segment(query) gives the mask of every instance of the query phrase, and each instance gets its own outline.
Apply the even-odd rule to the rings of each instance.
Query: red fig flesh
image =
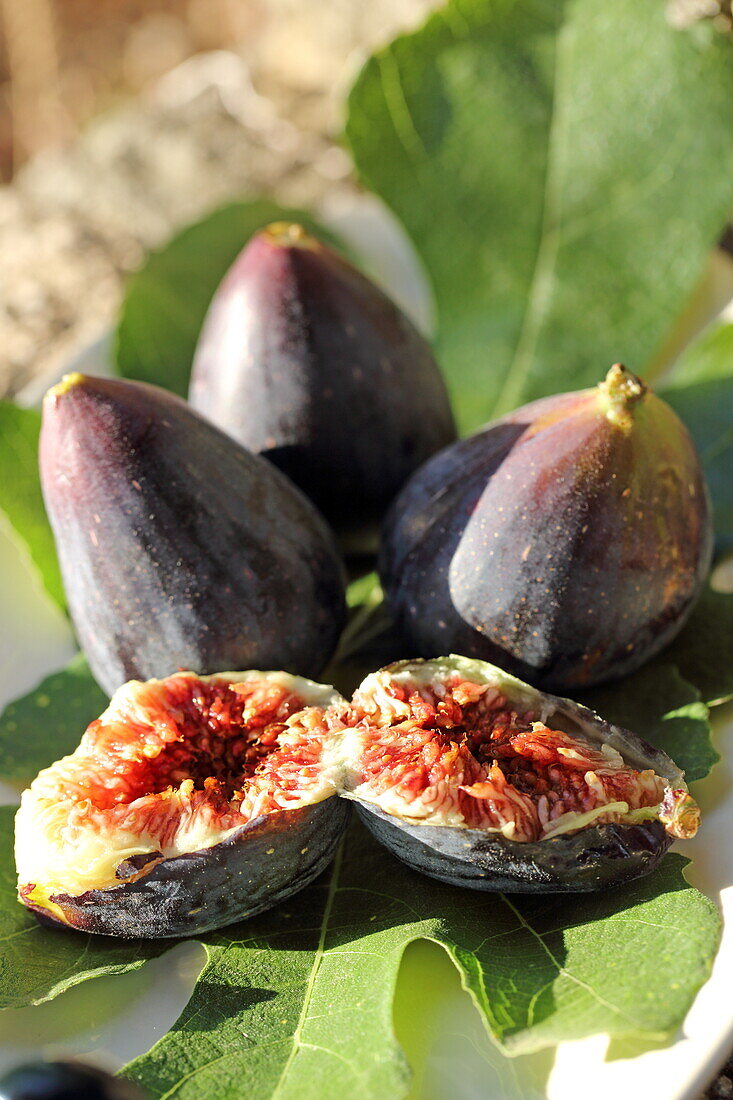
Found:
[[[626,729],[611,725],[586,708],[536,690],[487,662],[455,656],[429,661],[398,662],[370,675],[357,690],[345,718],[350,729],[342,752],[347,791],[364,823],[385,846],[415,869],[444,881],[474,889],[537,893],[599,890],[649,873],[663,856],[674,837],[686,839],[696,835],[700,813],[673,761]]]

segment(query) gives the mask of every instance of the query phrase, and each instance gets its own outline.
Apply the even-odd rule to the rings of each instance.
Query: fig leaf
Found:
[[[720,592],[708,586],[703,592],[683,630],[668,650],[657,658],[653,665],[666,659],[674,663],[699,690],[703,701],[712,706],[728,702],[733,698],[733,592]]]
[[[2,761],[2,779],[30,782],[38,772],[77,747],[82,732],[107,706],[108,698],[94,680],[85,657],[79,652],[65,668],[48,676],[31,692],[9,703],[0,715],[0,757]]]
[[[582,898],[505,898],[454,890],[419,876],[392,859],[356,826],[334,868],[292,902],[253,920],[200,938],[209,956],[189,1003],[172,1030],[125,1071],[156,1096],[240,1096],[244,1081],[260,1096],[331,1096],[347,1087],[364,1098],[406,1095],[410,1075],[392,1029],[392,1003],[403,951],[413,940],[433,940],[447,950],[491,1035],[506,1053],[528,1053],[564,1040],[602,1031],[616,1036],[639,1032],[656,1040],[673,1034],[710,969],[720,933],[716,908],[684,881],[682,858],[670,855],[656,873],[625,888]],[[0,1003],[10,1007],[38,1003],[92,977],[133,969],[174,944],[126,943],[41,929],[17,904],[11,852],[12,810],[4,809],[0,821],[7,830],[1,861],[0,936],[9,937],[13,947],[0,974]],[[703,774],[715,757],[707,736],[706,708],[673,667],[650,668],[625,682],[621,711],[618,692],[608,691],[609,716],[633,726],[677,755],[691,776]],[[4,743],[32,747],[32,758],[15,748],[11,766],[18,777],[71,748],[82,724],[104,705],[80,655],[67,670],[48,678],[36,691],[10,707],[10,720],[23,730],[7,729],[8,711],[0,724]],[[335,672],[357,680],[374,658],[401,644],[380,608],[378,583],[374,577],[354,582],[350,600],[353,616],[366,612]],[[48,739],[48,715],[62,716],[72,708],[77,716],[64,726],[64,743]]]
[[[681,31],[666,19],[667,0],[621,0],[612,7],[589,0],[536,0],[521,4],[480,0],[452,0],[417,31],[394,40],[367,61],[350,94],[346,133],[361,180],[394,210],[415,244],[432,282],[438,313],[438,359],[446,370],[460,426],[465,430],[536,397],[595,384],[603,364],[623,359],[644,375],[700,278],[707,255],[723,229],[733,202],[733,146],[728,140],[727,104],[733,95],[733,41],[706,22]],[[639,103],[644,103],[644,127],[639,126]]]
[[[724,553],[733,549],[733,479],[730,472],[733,467],[733,425],[730,418],[733,405],[733,323],[716,323],[687,348],[659,389],[660,394],[673,406],[688,428],[696,444],[711,493],[718,552]]]
[[[38,472],[38,443],[41,420],[39,412],[21,408],[8,402],[0,402],[0,512],[4,513],[16,533],[23,541],[40,573],[46,589],[59,606],[65,609],[66,601],[52,532],[45,511]]]
[[[347,589],[347,602],[349,609],[348,623],[342,634],[334,660],[322,675],[326,682],[332,682],[341,693],[349,697],[365,677],[372,671],[404,656],[404,644],[394,625],[388,610],[377,574],[372,571],[351,581]]]
[[[40,1004],[89,979],[139,969],[146,961],[159,955],[170,948],[171,942],[155,941],[126,941],[92,935],[59,933],[44,928],[37,924],[17,902],[16,893],[17,878],[13,858],[13,822],[15,811],[14,807],[4,806],[0,808],[0,940],[4,944],[0,966],[0,1008],[7,1009]]]
[[[159,385],[185,397],[197,340],[207,310],[217,286],[251,235],[270,222],[294,220],[334,244],[332,236],[314,223],[309,215],[299,210],[284,208],[269,200],[230,203],[177,234],[159,251],[150,253],[143,267],[129,281],[116,336],[115,358],[118,371],[125,377]]]
[[[333,868],[291,902],[254,920],[200,938],[209,954],[190,1001],[171,1031],[124,1071],[156,1097],[174,1094],[182,1100],[242,1096],[325,1099],[350,1093],[364,1099],[403,1096],[408,1090],[409,1070],[393,1034],[392,1003],[403,951],[414,940],[429,939],[445,947],[493,1038],[511,1054],[528,1053],[565,1040],[599,1032],[661,1039],[674,1033],[709,971],[719,938],[720,922],[716,907],[683,880],[684,858],[671,854],[656,872],[626,888],[578,898],[487,896],[456,890],[425,879],[389,857],[360,827],[352,829]],[[15,901],[11,854],[12,810],[0,811],[3,835],[0,929],[12,946],[0,975],[0,999],[5,1006],[38,1003],[92,977],[133,969],[173,944],[125,943],[38,928]]]
[[[412,940],[427,938],[446,948],[494,1039],[511,1054],[525,1053],[600,1030],[619,1035],[639,1031],[662,1038],[675,1030],[692,994],[707,977],[721,924],[715,907],[683,881],[684,858],[672,855],[655,874],[626,890],[593,897],[579,915],[577,901],[471,895],[423,879],[382,853],[359,827],[353,829],[329,876],[300,896],[296,907],[279,909],[274,917],[240,926],[206,942],[209,960],[187,1009],[169,1034],[124,1072],[158,1096],[175,1094],[181,1098],[234,1095],[234,1081],[245,1095],[327,1098],[351,1093],[365,1100],[405,1095],[408,1069],[393,1036],[392,1003],[402,954]],[[628,978],[636,967],[643,987]]]

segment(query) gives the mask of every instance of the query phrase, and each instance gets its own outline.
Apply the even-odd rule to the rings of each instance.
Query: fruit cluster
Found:
[[[46,396],[40,458],[43,487],[76,630],[98,682],[115,698],[72,755],[41,774],[24,797],[17,829],[21,900],[45,920],[118,935],[184,935],[259,911],[307,884],[331,858],[352,801],[375,834],[399,856],[435,877],[483,889],[586,890],[649,871],[674,836],[692,835],[698,819],[679,772],[667,757],[587,711],[535,688],[562,690],[618,678],[642,664],[679,631],[699,592],[712,555],[710,508],[700,465],[687,432],[671,409],[622,366],[614,366],[598,388],[541,399],[457,442],[447,393],[428,344],[392,301],[341,257],[296,226],[274,225],[255,236],[233,266],[212,301],[196,353],[189,404],[161,389],[120,380],[69,375]],[[379,570],[391,612],[409,650],[427,659],[451,651],[464,657],[394,666],[368,677],[349,704],[313,681],[331,659],[345,621],[344,569],[338,546],[369,543],[383,519]],[[279,673],[226,673],[222,669],[270,669]]]

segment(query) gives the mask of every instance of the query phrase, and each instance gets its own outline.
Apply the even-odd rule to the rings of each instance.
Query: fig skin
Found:
[[[336,783],[330,779],[331,758],[326,744],[316,767],[329,794],[319,794],[313,763],[306,767],[301,791],[313,800],[296,807],[269,809],[232,828],[216,813],[206,819],[200,802],[185,816],[168,810],[174,785],[157,792],[156,803],[160,832],[168,839],[181,824],[193,827],[196,840],[205,834],[208,844],[171,856],[156,848],[155,834],[142,827],[135,840],[136,854],[130,856],[130,834],[143,793],[134,788],[132,804],[124,802],[123,831],[93,799],[110,785],[110,780],[134,783],[134,768],[144,759],[151,760],[152,773],[165,766],[164,753],[182,742],[169,732],[184,711],[184,702],[208,683],[238,684],[249,681],[273,684],[295,694],[303,708],[341,706],[345,700],[331,687],[284,673],[237,672],[204,677],[182,672],[161,681],[127,684],[112,698],[108,710],[90,726],[76,752],[41,772],[22,798],[16,821],[16,859],[19,875],[19,898],[44,926],[126,938],[163,938],[193,936],[259,914],[303,889],[331,862],[350,815],[349,805],[336,797]],[[88,848],[85,833],[101,843],[115,876],[111,885],[108,869],[100,886],[72,894],[49,884],[49,877],[59,880],[59,861],[76,860],[70,872],[85,872],[98,849]],[[161,712],[140,693],[169,691],[174,683],[175,699]],[[72,841],[56,830],[79,829],[76,817],[80,801],[89,804],[79,835]],[[212,719],[206,719],[193,739],[183,743],[195,750],[199,737],[208,744]],[[140,706],[150,725],[140,723]],[[204,763],[216,774],[216,760]],[[241,734],[229,731],[230,740],[236,742]],[[216,793],[204,797],[217,806]],[[248,781],[238,776],[244,792]],[[200,767],[194,752],[192,768]]]
[[[480,891],[536,894],[593,892],[619,885],[650,873],[668,850],[672,841],[658,821],[634,825],[604,824],[570,835],[524,844],[501,839],[480,830],[418,824],[400,819],[363,800],[354,799],[357,814],[375,838],[395,856],[414,870],[447,884]]]
[[[572,893],[597,891],[625,883],[653,871],[674,839],[658,819],[639,823],[602,823],[534,842],[520,842],[486,830],[418,821],[390,812],[353,793],[344,792],[354,803],[358,816],[378,841],[414,870],[448,884],[481,891],[523,893]],[[637,770],[651,768],[678,792],[687,792],[683,774],[665,753],[628,730],[611,724],[584,706],[537,690],[488,662],[453,655],[433,661],[399,661],[368,677],[354,695],[371,692],[374,685],[406,672],[439,677],[457,671],[467,680],[495,685],[517,709],[537,709],[548,715],[548,723],[583,736],[593,744],[605,744],[619,752],[629,766]],[[350,761],[355,773],[359,761]]]
[[[343,570],[331,532],[312,504],[272,465],[245,450],[170,393],[146,384],[70,375],[45,398],[40,448],[40,468],[45,502],[55,536],[71,616],[96,679],[110,695],[127,680],[163,677],[183,667],[206,673],[226,668],[275,667],[306,676],[317,676],[333,654],[345,617]]]
[[[116,887],[88,891],[76,896],[55,893],[48,901],[25,903],[43,925],[125,938],[165,938],[194,936],[259,914],[303,889],[329,865],[349,818],[349,806],[335,796],[314,805],[268,814],[244,825],[230,837],[214,846],[167,859],[151,860],[152,866]]]
[[[563,692],[616,679],[631,673],[670,642],[682,627],[700,592],[710,566],[713,543],[711,512],[706,484],[691,438],[672,409],[619,364],[597,388],[545,398],[519,409],[439,453],[415,474],[391,509],[384,527],[379,569],[392,613],[412,650],[423,656],[452,651],[489,660],[537,686]]]
[[[357,542],[381,519],[394,496],[418,466],[457,436],[446,389],[429,345],[399,308],[378,288],[337,253],[294,225],[276,224],[255,235],[236,260],[214,296],[196,349],[189,398],[192,405],[248,448],[263,455],[289,476],[315,503],[338,531]]]

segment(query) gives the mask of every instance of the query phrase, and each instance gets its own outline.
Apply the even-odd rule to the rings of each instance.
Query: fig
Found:
[[[330,751],[329,706],[340,698],[331,688],[283,673],[250,671],[202,677],[184,671],[164,679],[127,683],[115,693],[106,711],[88,727],[74,753],[41,772],[23,796],[16,820],[16,855],[20,901],[39,916],[42,923],[123,937],[182,937],[221,926],[265,910],[307,885],[329,862],[348,818],[348,805],[335,797],[338,769]]]
[[[478,890],[524,892],[575,892],[599,890],[651,872],[675,837],[688,838],[695,834],[700,815],[675,764],[662,752],[576,703],[540,692],[498,668],[480,660],[453,656],[430,661],[398,662],[370,675],[357,690],[347,713],[344,757],[345,792],[374,836],[404,862],[435,879]]]
[[[392,507],[384,527],[380,571],[391,612],[414,653],[427,657],[451,651],[486,659],[540,687],[564,691],[608,681],[630,673],[670,642],[681,628],[699,594],[710,565],[713,541],[709,498],[699,460],[686,429],[671,408],[621,365],[615,365],[599,387],[542,399],[513,412],[436,455],[412,477]]]
[[[55,535],[71,616],[95,677],[109,694],[129,679],[163,677],[183,667],[207,674],[224,668],[271,667],[315,677],[331,658],[345,618],[343,571],[329,527],[310,502],[272,465],[242,448],[172,394],[145,384],[72,375],[53,388],[45,398],[40,448],[41,476],[46,506]]]
[[[130,1082],[110,1074],[96,1067],[74,1060],[55,1060],[24,1063],[15,1067],[0,1077],[0,1100],[143,1100],[143,1094]]]
[[[248,448],[263,455],[294,480],[339,531],[356,541],[375,525],[410,474],[430,456],[455,438],[455,427],[445,386],[428,344],[398,307],[378,288],[337,253],[295,225],[277,223],[256,234],[240,254],[214,296],[196,350],[189,396],[192,405]]]

